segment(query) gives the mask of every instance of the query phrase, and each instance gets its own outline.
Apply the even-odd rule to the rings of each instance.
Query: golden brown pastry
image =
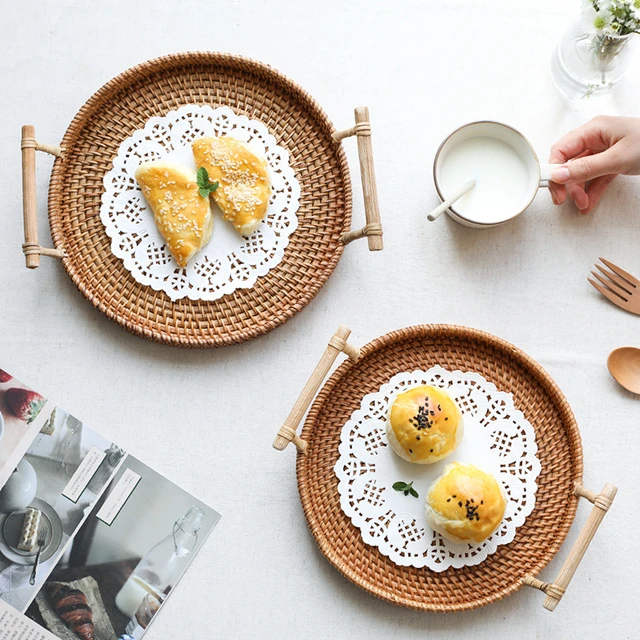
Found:
[[[394,401],[390,410],[386,426],[387,439],[394,452],[407,461],[422,464],[429,464],[445,458],[456,448],[462,439],[464,428],[463,418],[455,402],[444,390],[423,384],[398,395]]]
[[[507,502],[506,493],[501,483],[490,474],[470,464],[454,462],[445,467],[441,476],[434,481],[427,491],[426,506],[426,518],[430,527],[453,542],[480,543],[490,536],[499,526],[504,515]]]
[[[46,585],[46,590],[50,601],[55,611],[60,618],[66,625],[70,629],[82,640],[94,640],[94,627],[92,611],[88,604],[85,594],[81,591],[77,589],[71,588],[67,585],[62,583],[53,582]]]
[[[250,235],[265,217],[271,192],[271,185],[266,161],[253,153],[245,144],[230,137],[214,137],[195,140],[192,147],[198,169],[203,167],[207,170],[210,180],[218,183],[219,187],[213,193],[214,199],[222,211],[224,218],[232,222],[238,232],[243,235]]]
[[[213,229],[213,221],[209,198],[200,196],[195,173],[186,167],[170,161],[160,160],[141,164],[135,174],[144,196],[153,211],[155,222],[171,253],[180,267],[185,267],[190,259],[210,240]]]

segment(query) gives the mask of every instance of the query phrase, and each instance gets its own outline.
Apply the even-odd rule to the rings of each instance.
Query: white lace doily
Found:
[[[191,299],[215,300],[239,288],[249,288],[281,260],[292,233],[296,230],[300,191],[299,183],[290,165],[288,152],[278,145],[264,124],[235,113],[228,107],[213,108],[200,105],[186,105],[161,117],[154,117],[121,144],[112,169],[105,175],[100,217],[111,240],[111,250],[124,264],[137,282],[165,292],[173,301],[187,296]],[[190,262],[186,268],[179,267],[168,250],[135,179],[135,171],[141,163],[167,157],[196,169],[190,143],[199,137],[227,135],[244,142],[258,155],[266,159],[272,184],[272,191],[266,216],[256,231],[247,237],[240,236],[212,202],[214,225],[212,239]]]
[[[397,374],[377,392],[363,397],[360,409],[355,411],[342,429],[338,460],[335,466],[342,510],[360,530],[364,541],[401,566],[428,567],[436,572],[479,564],[500,545],[509,543],[535,506],[536,480],[541,468],[536,456],[537,448],[533,427],[514,406],[512,394],[498,391],[494,385],[474,372],[449,371],[437,366],[428,370]],[[480,545],[458,544],[448,541],[427,526],[424,512],[427,489],[446,465],[455,461],[472,463],[494,474],[503,484],[508,496],[505,516],[498,530]],[[387,442],[385,425],[389,409],[396,395],[423,383],[442,388],[454,398],[464,417],[464,438],[458,448],[446,459],[430,465],[416,465],[403,460],[393,452]],[[412,482],[419,495],[418,499],[393,490],[392,486],[395,481]]]

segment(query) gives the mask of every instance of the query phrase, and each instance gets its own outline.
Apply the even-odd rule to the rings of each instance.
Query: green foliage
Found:
[[[208,198],[212,192],[216,191],[220,183],[216,182],[210,181],[209,176],[207,170],[202,166],[197,173],[197,183],[199,190],[200,196],[204,198]]]

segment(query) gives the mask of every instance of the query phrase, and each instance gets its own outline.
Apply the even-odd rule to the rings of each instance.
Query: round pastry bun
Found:
[[[460,543],[480,543],[497,530],[504,516],[507,502],[507,497],[503,484],[492,475],[471,464],[455,462],[446,466],[440,476],[432,483],[427,492],[426,503],[426,520],[430,527],[449,540]]]
[[[453,452],[462,440],[464,429],[464,422],[461,412],[451,397],[443,390],[432,386],[422,385],[411,389],[398,395],[391,406],[386,425],[387,439],[394,452],[407,461],[420,464],[429,464],[439,461]]]

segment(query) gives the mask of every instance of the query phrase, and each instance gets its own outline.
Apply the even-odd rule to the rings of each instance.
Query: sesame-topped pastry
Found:
[[[135,176],[145,198],[153,211],[155,222],[171,253],[180,267],[185,267],[190,259],[210,240],[213,229],[213,220],[208,193],[203,197],[198,186],[196,174],[187,167],[165,160],[142,163],[136,171]]]
[[[217,182],[219,186],[212,194],[216,202],[222,211],[225,219],[231,221],[237,231],[243,235],[249,235],[255,230],[266,215],[271,189],[271,185],[266,160],[257,156],[244,143],[229,137],[201,138],[193,142],[192,147],[198,169],[204,168],[212,181]]]
[[[497,530],[504,516],[507,502],[506,493],[501,483],[490,474],[472,465],[455,462],[446,466],[441,476],[434,481],[427,491],[426,506],[426,518],[430,527],[452,541],[472,544],[482,542]]]
[[[408,461],[420,464],[429,464],[445,458],[456,448],[462,439],[464,428],[464,421],[459,409],[451,397],[444,391],[433,386],[423,385],[411,389],[398,395],[391,406],[386,426],[387,439],[392,448],[399,456]]]

